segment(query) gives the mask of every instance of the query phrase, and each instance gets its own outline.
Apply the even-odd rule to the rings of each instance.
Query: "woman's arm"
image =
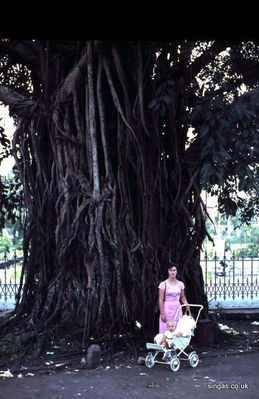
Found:
[[[186,304],[188,304],[185,294],[185,292],[183,288],[181,291],[180,297],[182,304],[187,305],[186,307],[186,312],[187,310],[190,314],[190,309],[189,305]]]
[[[159,308],[161,316],[162,321],[165,322],[167,321],[166,317],[164,313],[164,290],[160,288],[159,289]]]

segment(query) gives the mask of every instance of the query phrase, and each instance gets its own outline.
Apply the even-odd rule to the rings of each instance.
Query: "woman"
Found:
[[[181,304],[187,304],[184,289],[184,283],[176,279],[177,273],[177,269],[176,265],[170,265],[168,269],[168,279],[167,279],[159,284],[159,308],[160,312],[159,325],[159,333],[164,333],[167,329],[167,321],[174,318],[176,313],[178,309]],[[180,317],[182,317],[182,309],[180,309],[175,320],[177,322]],[[190,312],[189,306],[186,306],[186,311]]]

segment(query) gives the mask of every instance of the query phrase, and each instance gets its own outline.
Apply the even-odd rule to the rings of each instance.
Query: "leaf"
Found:
[[[204,137],[209,131],[209,125],[203,125],[200,131],[200,137]]]
[[[207,121],[211,119],[213,115],[210,109],[208,109],[204,111],[204,119]]]
[[[160,104],[158,100],[157,102],[153,108],[153,109],[155,112],[159,110],[160,106]]]
[[[203,159],[206,158],[208,154],[212,153],[211,152],[211,149],[207,147],[203,147],[202,151],[201,152],[201,160],[205,160]]]
[[[230,158],[230,156],[228,152],[226,151],[224,147],[220,147],[220,153],[223,159],[224,158],[226,160]]]
[[[200,176],[202,182],[206,185],[208,181],[210,176],[212,175],[214,170],[211,164],[207,162],[208,163],[204,163],[201,169]]]
[[[216,176],[218,180],[219,185],[222,186],[224,185],[224,181],[222,173],[221,174],[218,170],[216,173]]]
[[[164,103],[163,102],[160,108],[160,115],[163,116],[165,115],[166,111],[166,107]]]
[[[152,99],[153,100],[149,103],[148,107],[151,109],[152,108],[157,104],[158,100],[159,99],[156,98]]]
[[[168,105],[172,103],[172,98],[170,96],[166,95],[163,97],[164,102]]]
[[[213,162],[216,162],[221,161],[222,158],[220,154],[221,153],[215,152],[212,153],[212,158]]]
[[[194,109],[197,111],[202,111],[204,108],[204,104],[197,104]]]
[[[169,86],[173,87],[175,84],[176,83],[172,80],[168,80],[168,82],[167,82]]]
[[[210,150],[213,146],[214,148],[214,139],[210,136],[206,142],[205,148],[206,146],[206,148],[210,148]]]

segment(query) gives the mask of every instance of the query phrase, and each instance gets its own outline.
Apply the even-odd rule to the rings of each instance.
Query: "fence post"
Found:
[[[215,250],[214,259],[214,298],[216,301],[217,297],[217,289],[216,291],[217,283],[217,274],[216,265],[217,267],[216,263],[217,259],[216,252]]]
[[[253,277],[254,271],[254,257],[252,253],[251,258],[251,271],[250,275],[251,285],[251,299],[253,299],[253,279],[254,275]]]
[[[7,279],[7,269],[6,271],[7,267],[6,265],[7,261],[7,259],[6,248],[4,251],[4,300],[7,301],[7,287],[6,283]]]
[[[16,272],[17,272],[16,268],[17,258],[16,253],[16,249],[14,252],[14,263],[15,261],[14,265],[14,269],[15,281],[15,286],[14,290],[16,294],[17,281],[16,280]]]
[[[243,251],[241,256],[242,262],[242,279],[241,288],[242,286],[241,291],[241,296],[243,300],[244,298],[244,254]]]
[[[227,270],[226,272],[227,267],[226,262],[226,255],[224,250],[223,262],[224,262],[223,266],[224,264],[223,269],[224,272],[223,277],[223,298],[225,301],[226,297],[226,274]]]
[[[233,250],[233,285],[232,283],[233,291],[233,299],[235,299],[235,253]]]
[[[208,276],[207,269],[207,249],[205,252],[205,281],[206,291],[208,287],[208,278],[207,274]]]

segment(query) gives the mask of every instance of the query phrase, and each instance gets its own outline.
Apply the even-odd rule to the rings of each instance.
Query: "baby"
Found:
[[[176,322],[173,320],[169,320],[167,324],[167,329],[164,333],[160,342],[160,346],[161,345],[167,349],[172,347],[173,337],[178,336],[182,336],[182,333],[180,332],[176,332]]]
[[[179,319],[177,326],[176,327],[176,322],[173,320],[169,320],[167,324],[167,329],[162,335],[161,333],[156,335],[154,339],[154,342],[159,345],[161,345],[165,348],[168,349],[172,347],[173,339],[175,337],[179,337],[183,336],[184,337],[188,336],[193,335],[193,331],[196,326],[196,322],[194,320],[192,316],[184,315],[183,317]]]

